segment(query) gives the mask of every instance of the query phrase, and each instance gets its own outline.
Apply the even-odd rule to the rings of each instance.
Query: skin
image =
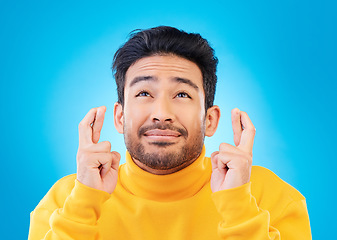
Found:
[[[202,73],[196,64],[176,56],[153,56],[141,59],[131,66],[126,73],[125,94],[124,108],[118,102],[115,106],[115,125],[118,131],[124,134],[126,146],[136,164],[144,170],[154,174],[169,174],[178,171],[192,163],[201,154],[205,135],[212,136],[218,123],[218,116],[211,118],[214,114],[208,117],[208,124],[207,131],[204,125],[206,116],[204,109],[205,96],[203,90]],[[219,108],[215,106],[208,110],[207,116],[214,112],[219,115]],[[160,126],[170,128],[164,130]],[[146,131],[141,129],[150,129]]]
[[[114,123],[118,132],[124,134],[126,145],[141,145],[145,153],[153,154],[164,159],[169,154],[180,154],[185,146],[195,146],[202,147],[204,136],[212,136],[216,131],[220,116],[220,110],[218,106],[214,106],[208,109],[206,113],[204,105],[205,99],[202,82],[202,74],[197,65],[190,61],[176,56],[167,55],[146,57],[139,60],[131,66],[126,73],[125,98],[124,106],[118,103],[114,104]],[[111,143],[107,141],[98,143],[103,124],[106,107],[102,106],[90,110],[79,125],[79,147],[77,155],[77,180],[90,187],[112,193],[117,183],[120,154],[111,150]],[[225,143],[221,143],[218,151],[212,153],[211,158],[212,165],[211,188],[213,192],[237,187],[249,182],[252,163],[252,151],[255,133],[255,128],[246,113],[236,108],[232,110],[232,123],[235,146]],[[177,165],[165,168],[162,161],[160,167],[154,167],[136,158],[130,153],[135,163],[144,170],[157,175],[174,173],[193,163],[200,153],[201,149],[196,155],[185,159]],[[167,130],[155,128],[161,124],[172,126]]]

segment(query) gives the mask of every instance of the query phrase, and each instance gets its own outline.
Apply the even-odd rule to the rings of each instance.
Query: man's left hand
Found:
[[[218,151],[212,153],[211,158],[212,165],[211,186],[212,191],[215,192],[222,190],[238,187],[249,182],[250,180],[252,161],[252,152],[255,134],[256,130],[250,119],[246,113],[236,108],[231,111],[232,117],[232,125],[234,136],[234,140],[235,146],[225,143],[221,143]]]

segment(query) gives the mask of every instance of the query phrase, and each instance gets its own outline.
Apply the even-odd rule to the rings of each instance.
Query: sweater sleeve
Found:
[[[308,216],[306,207],[305,200],[294,200],[288,204],[281,212],[282,214],[271,224],[270,211],[258,207],[255,197],[251,193],[251,183],[248,183],[239,187],[232,189],[219,191],[212,194],[212,197],[216,207],[222,218],[222,220],[218,226],[218,233],[221,239],[232,240],[250,239],[251,240],[262,240],[273,239],[278,240],[283,239],[290,240],[301,239],[306,240],[311,239],[311,235]]]
[[[97,222],[101,213],[101,205],[111,196],[108,193],[88,187],[75,179],[75,185],[70,194],[65,200],[63,206],[57,207],[55,203],[57,196],[54,195],[58,192],[52,189],[42,200],[43,203],[38,205],[36,209],[31,214],[31,220],[28,240],[39,240],[43,239],[48,240],[71,240],[80,239],[95,240],[100,239],[98,231]]]

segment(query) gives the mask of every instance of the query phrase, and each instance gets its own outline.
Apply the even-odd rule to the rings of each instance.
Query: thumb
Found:
[[[211,154],[211,158],[212,170],[216,169],[217,167],[218,169],[218,157],[219,151],[216,151]]]
[[[121,156],[118,152],[114,151],[110,152],[114,155],[112,162],[111,167],[112,168],[117,171],[118,171],[120,161],[121,157]]]
[[[113,170],[119,171],[118,170],[120,159],[120,154],[117,152],[111,152],[110,161],[105,162],[101,167],[101,175],[103,179],[110,171],[112,167]]]

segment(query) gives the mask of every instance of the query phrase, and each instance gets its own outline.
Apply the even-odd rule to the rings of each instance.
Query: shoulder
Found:
[[[77,176],[76,174],[72,174],[67,176],[66,176],[60,179],[52,186],[51,190],[56,190],[68,192],[69,191],[70,193],[75,184],[75,181]]]
[[[253,194],[261,198],[266,195],[271,196],[275,198],[283,198],[281,199],[287,198],[288,201],[294,201],[306,199],[299,191],[276,175],[275,173],[268,169],[260,166],[253,166],[251,175],[252,189]]]
[[[295,214],[289,212],[292,208],[289,206],[296,206],[295,211],[298,215],[304,208],[305,198],[299,191],[276,175],[275,173],[270,170],[263,167],[257,166],[253,166],[252,170],[251,179],[251,191],[256,200],[257,205],[262,209],[269,211],[272,223],[273,223],[282,216],[289,214]]]
[[[71,174],[60,179],[52,186],[44,197],[40,202],[37,207],[48,208],[52,207],[63,206],[63,204],[65,200],[70,194],[75,185],[76,175],[77,174]]]

